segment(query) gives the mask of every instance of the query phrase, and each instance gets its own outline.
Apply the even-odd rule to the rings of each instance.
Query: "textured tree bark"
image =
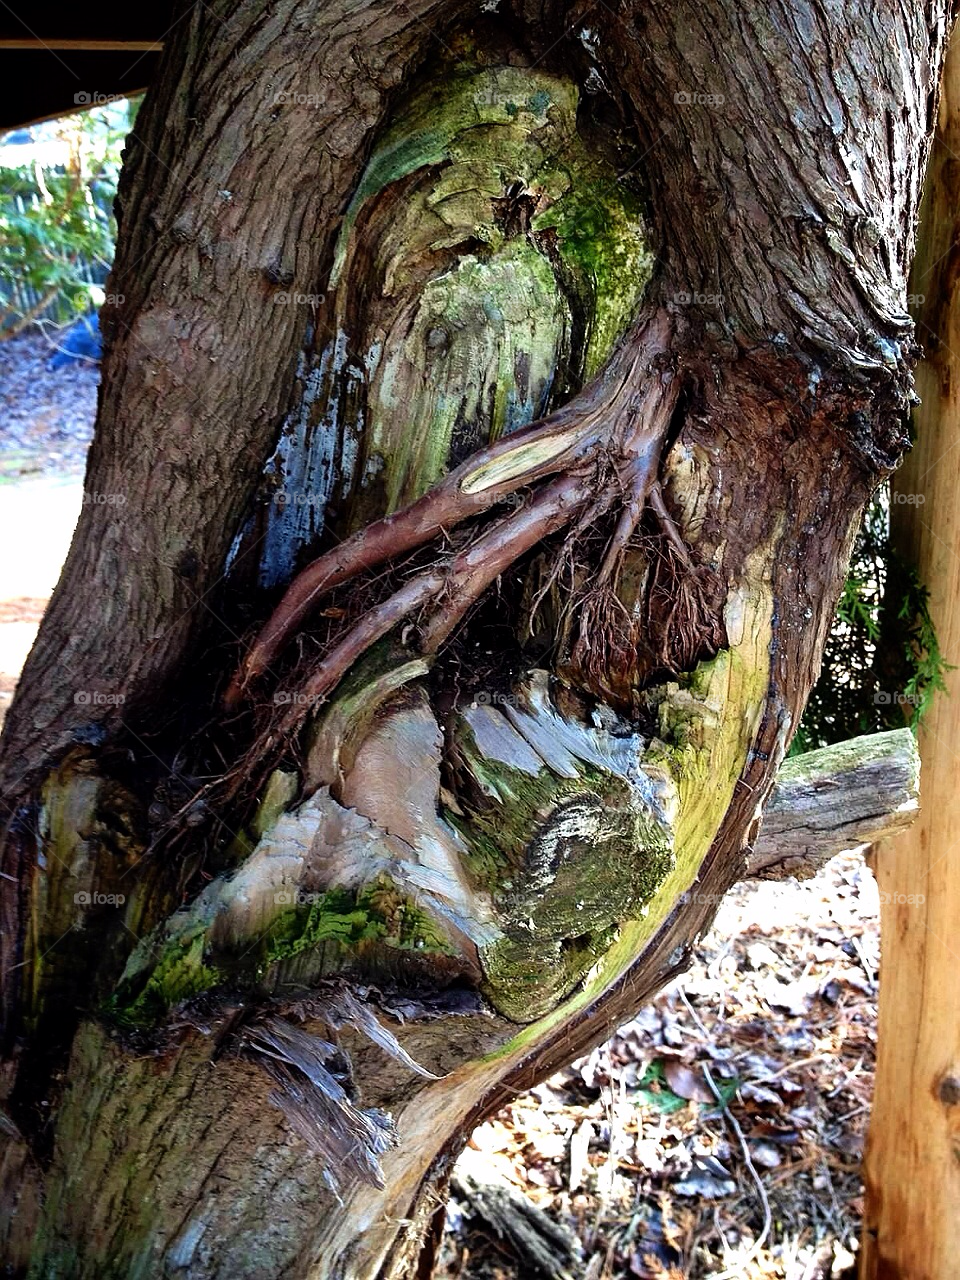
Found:
[[[738,877],[817,667],[862,503],[900,455],[914,349],[904,289],[949,8],[658,2],[585,12],[565,3],[486,14],[460,3],[328,5],[309,0],[247,1],[185,10],[128,150],[114,291],[126,300],[105,322],[103,393],[86,489],[128,501],[89,503],[6,725],[0,768],[10,806],[2,847],[6,1263],[35,1276],[406,1276],[426,1273],[450,1166],[469,1129],[504,1098],[599,1040],[678,969],[723,892]]]
[[[937,697],[918,734],[924,772],[924,805],[920,820],[904,839],[875,849],[874,865],[881,894],[881,964],[876,1082],[865,1163],[866,1198],[861,1273],[865,1280],[941,1280],[956,1273],[960,1241],[960,1128],[960,1038],[956,994],[956,934],[960,924],[960,858],[957,841],[960,813],[955,780],[956,753],[960,736],[956,669],[945,676],[949,696]],[[945,660],[957,665],[960,646],[960,574],[957,490],[960,413],[957,396],[958,351],[958,144],[960,140],[960,47],[954,39],[947,59],[937,134],[924,205],[923,231],[912,278],[920,337],[927,351],[917,379],[923,402],[916,415],[917,444],[895,479],[891,527],[896,546],[930,589],[929,606]]]

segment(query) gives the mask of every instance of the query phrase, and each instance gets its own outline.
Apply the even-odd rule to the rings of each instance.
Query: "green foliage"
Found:
[[[685,1108],[688,1104],[687,1100],[673,1093],[665,1082],[663,1064],[659,1058],[648,1065],[637,1087],[637,1096],[643,1104],[662,1115],[670,1115]]]
[[[852,573],[846,579],[841,597],[838,603],[836,619],[837,624],[853,631],[859,631],[872,642],[879,640],[879,627],[872,600],[872,584]]]
[[[921,723],[937,692],[946,692],[945,673],[956,668],[944,660],[940,650],[935,628],[929,610],[929,591],[920,580],[915,568],[907,568],[902,574],[905,585],[897,618],[903,626],[903,652],[905,667],[911,671],[904,685],[905,705],[912,709],[911,723],[915,726]]]
[[[107,274],[114,254],[116,228],[112,211],[123,144],[137,111],[138,99],[75,115],[37,129],[38,142],[31,163],[0,167],[0,336],[10,336],[43,315],[62,325],[89,309],[99,295],[98,287]]]
[[[936,693],[945,691],[944,674],[953,668],[943,659],[928,604],[928,592],[915,571],[891,549],[889,539],[889,489],[883,485],[867,509],[852,554],[849,571],[837,609],[833,629],[825,647],[820,677],[815,685],[790,750],[791,756],[859,735],[920,724]]]
[[[662,1115],[671,1115],[690,1105],[688,1099],[680,1096],[673,1091],[668,1084],[663,1060],[658,1058],[649,1063],[638,1083],[637,1092],[641,1104]],[[717,1114],[728,1106],[737,1093],[742,1082],[738,1077],[716,1081],[714,1087],[718,1096],[714,1104],[703,1104],[705,1116]]]

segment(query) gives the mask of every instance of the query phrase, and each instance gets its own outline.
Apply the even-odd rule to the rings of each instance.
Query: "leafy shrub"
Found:
[[[61,326],[90,309],[110,268],[114,252],[116,229],[112,211],[124,138],[132,125],[138,102],[132,99],[35,127],[33,134],[36,144],[32,160],[12,166],[0,165],[0,338],[9,337],[41,318]],[[56,158],[44,164],[43,155],[55,150]],[[15,149],[6,147],[7,157]]]
[[[936,693],[945,690],[944,674],[951,668],[942,656],[928,605],[928,592],[915,570],[891,549],[889,533],[889,485],[883,485],[866,511],[857,537],[832,631],[825,647],[821,670],[789,752],[793,755],[861,734],[920,724]]]

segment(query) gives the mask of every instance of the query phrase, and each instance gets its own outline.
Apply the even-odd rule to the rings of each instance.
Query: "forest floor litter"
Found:
[[[48,369],[48,360],[56,349],[54,341],[33,330],[0,343],[0,483],[35,474],[82,475],[94,425],[100,369],[91,361],[76,361],[56,370]]]
[[[518,1191],[574,1236],[571,1264],[554,1272],[580,1280],[851,1280],[862,1213],[861,1160],[873,1082],[879,949],[879,902],[876,884],[861,855],[839,855],[810,881],[741,883],[725,899],[689,970],[602,1046],[512,1103],[476,1131],[465,1156],[470,1173]],[[535,1275],[528,1255],[476,1209],[456,1177],[437,1280],[524,1280]]]

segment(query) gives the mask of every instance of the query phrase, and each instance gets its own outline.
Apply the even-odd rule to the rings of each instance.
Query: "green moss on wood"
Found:
[[[268,779],[264,792],[251,825],[254,836],[258,839],[262,838],[273,826],[282,813],[289,809],[297,793],[299,786],[299,779],[297,773],[277,769],[272,772]]]
[[[486,439],[495,439],[534,418],[542,410],[544,391],[550,386],[568,327],[566,308],[547,260],[525,239],[517,239],[486,260],[469,254],[461,258],[454,269],[426,283],[408,330],[383,359],[372,389],[371,415],[365,447],[383,460],[382,482],[387,510],[394,510],[421,495],[445,473],[457,430],[467,423],[487,421]],[[412,370],[418,383],[416,403],[409,401]],[[409,427],[398,435],[395,424],[404,417]]]
[[[264,940],[261,975],[273,965],[331,942],[344,953],[360,948],[365,942],[378,941],[395,949],[447,954],[454,954],[447,939],[439,932],[434,921],[386,875],[381,875],[355,893],[344,889],[334,889],[318,894],[287,895],[296,902],[274,920]]]
[[[650,276],[653,260],[647,248],[640,199],[593,158],[580,157],[567,192],[553,205],[533,219],[533,229],[539,233],[551,228],[557,233],[560,258],[576,278],[587,305],[588,334],[584,365],[586,380],[597,374],[631,321]]]
[[[155,961],[132,966],[107,1007],[106,1012],[122,1025],[145,1027],[159,1022],[173,1005],[226,984],[238,989],[279,988],[295,973],[315,978],[348,967],[355,958],[367,955],[372,942],[393,950],[452,955],[454,951],[431,917],[386,876],[382,875],[358,891],[335,888],[324,892],[280,891],[273,896],[276,911],[267,928],[251,939],[235,937],[229,945],[217,945],[213,940],[215,912],[203,912],[187,925],[169,930],[165,938],[149,939],[145,958]]]
[[[215,866],[232,867],[242,864],[256,847],[257,842],[274,824],[283,812],[289,809],[299,789],[299,778],[296,773],[277,769],[269,777],[262,797],[248,828],[244,827],[238,830]]]
[[[542,71],[513,67],[472,69],[461,64],[401,104],[370,158],[338,235],[330,281],[335,341],[323,364],[324,384],[311,413],[319,425],[349,399],[363,435],[346,525],[351,528],[418,498],[457,460],[544,413],[598,371],[635,313],[652,268],[639,197],[578,130],[579,93],[573,82]]]
[[[198,937],[164,956],[142,990],[132,1000],[126,1001],[120,993],[111,997],[105,1007],[106,1015],[122,1026],[144,1028],[159,1022],[174,1005],[219,986],[225,977],[220,971],[204,962],[204,939]]]
[[[765,706],[768,687],[773,608],[770,590],[770,559],[778,545],[779,531],[773,531],[769,545],[758,548],[745,568],[743,581],[729,592],[724,618],[731,647],[680,680],[652,692],[658,707],[661,738],[650,743],[644,753],[643,770],[661,770],[676,781],[678,797],[674,831],[675,862],[642,913],[627,921],[584,981],[570,991],[569,998],[549,1008],[493,1056],[501,1057],[522,1053],[579,1009],[584,1008],[628,969],[671,912],[680,894],[690,890],[727,811]]]
[[[670,832],[653,812],[646,812],[627,779],[584,762],[570,778],[545,767],[535,774],[482,755],[464,725],[459,745],[473,776],[490,798],[489,806],[471,810],[465,819],[450,816],[464,840],[469,868],[492,897],[502,937],[480,950],[486,993],[497,1009],[517,1021],[529,1021],[551,1008],[580,981],[616,939],[622,921],[641,915],[674,864]]]

